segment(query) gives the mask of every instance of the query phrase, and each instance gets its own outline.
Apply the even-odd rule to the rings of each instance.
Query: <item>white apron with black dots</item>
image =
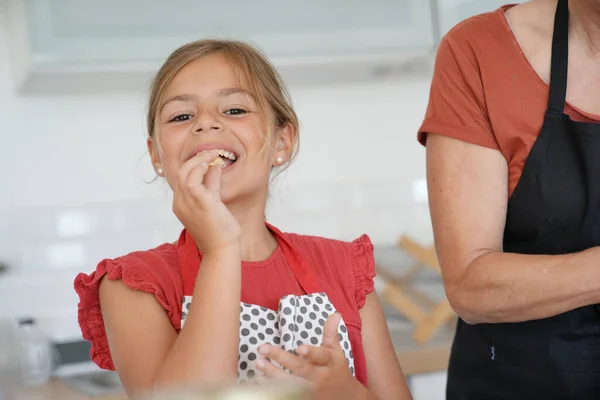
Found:
[[[326,294],[322,292],[299,296],[290,295],[280,298],[278,312],[260,306],[241,302],[240,311],[240,332],[238,374],[238,382],[243,383],[250,381],[263,374],[255,368],[258,357],[258,348],[265,343],[276,345],[289,352],[294,353],[301,344],[318,346],[322,344],[323,327],[327,318],[336,311]],[[355,376],[353,355],[347,328],[342,318],[338,326],[338,337],[352,375]],[[191,306],[193,296],[184,296],[183,301],[181,324],[183,328],[187,314]]]

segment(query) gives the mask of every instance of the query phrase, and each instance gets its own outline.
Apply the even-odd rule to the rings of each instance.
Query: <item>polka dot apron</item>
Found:
[[[290,353],[294,353],[300,344],[318,346],[322,344],[323,327],[328,317],[337,311],[327,296],[322,290],[313,272],[291,244],[286,239],[278,241],[291,269],[304,291],[309,294],[299,296],[291,295],[283,296],[279,301],[278,311],[274,311],[257,305],[242,302],[240,306],[240,333],[238,371],[238,382],[245,383],[262,374],[255,366],[258,356],[258,347],[266,343],[279,346]],[[338,326],[338,338],[345,355],[350,371],[354,375],[354,361],[347,328],[342,318]],[[181,327],[183,328],[187,314],[192,304],[192,296],[183,296]]]

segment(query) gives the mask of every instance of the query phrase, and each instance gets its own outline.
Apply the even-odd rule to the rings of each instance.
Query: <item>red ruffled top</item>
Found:
[[[182,301],[187,287],[192,287],[196,277],[189,274],[191,264],[199,260],[195,244],[184,229],[177,244],[164,244],[150,250],[134,252],[118,258],[102,260],[91,274],[80,273],[73,284],[79,297],[78,316],[83,338],[91,342],[91,358],[100,368],[115,370],[108,345],[99,302],[99,283],[104,276],[112,280],[120,279],[132,289],[153,294],[160,305],[164,308],[176,332],[181,329]],[[354,357],[356,378],[367,385],[367,371],[361,336],[362,325],[359,310],[364,306],[366,295],[374,290],[375,267],[372,244],[368,236],[364,235],[351,242],[279,232],[275,230],[275,235],[284,235],[312,270],[323,290],[344,319],[348,329]],[[242,263],[242,301],[277,310],[279,299],[288,294],[301,295],[305,294],[289,267],[288,261],[279,246],[267,260]]]

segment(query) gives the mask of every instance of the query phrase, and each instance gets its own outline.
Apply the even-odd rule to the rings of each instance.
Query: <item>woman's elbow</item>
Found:
[[[484,310],[482,308],[482,302],[478,301],[472,294],[465,290],[463,286],[453,282],[444,282],[445,288],[446,296],[451,307],[456,314],[465,322],[470,325],[473,325],[485,322]]]

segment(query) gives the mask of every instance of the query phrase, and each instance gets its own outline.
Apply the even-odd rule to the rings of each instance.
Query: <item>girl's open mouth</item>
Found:
[[[218,165],[222,167],[220,168],[226,168],[236,162],[238,158],[236,154],[222,149],[220,149],[218,155],[217,159],[216,159],[208,165]]]

